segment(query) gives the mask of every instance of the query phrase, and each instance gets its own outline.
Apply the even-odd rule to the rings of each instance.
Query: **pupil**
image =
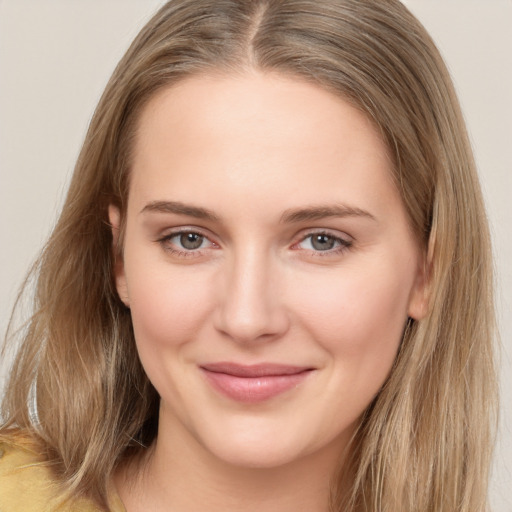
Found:
[[[180,242],[183,247],[190,250],[196,249],[200,247],[203,241],[203,237],[195,233],[185,233],[180,236]]]
[[[317,250],[323,251],[332,249],[334,247],[335,241],[332,236],[321,234],[319,235],[315,235],[312,240],[312,246]]]

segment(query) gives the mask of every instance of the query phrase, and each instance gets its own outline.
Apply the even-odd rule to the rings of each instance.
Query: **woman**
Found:
[[[140,33],[117,68],[101,100],[84,143],[61,217],[39,264],[36,302],[3,404],[3,501],[13,507],[94,507],[115,510],[253,510],[437,510],[485,510],[494,398],[492,290],[488,232],[478,183],[459,107],[443,62],[426,32],[398,1],[179,1],[168,2]],[[22,482],[32,482],[30,495],[19,491]]]

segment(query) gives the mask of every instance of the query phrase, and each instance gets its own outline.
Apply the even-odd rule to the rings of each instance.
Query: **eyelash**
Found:
[[[216,248],[220,247],[216,243],[211,241],[208,236],[195,229],[181,229],[168,234],[156,240],[163,248],[167,252],[177,257],[187,259],[203,256],[204,249],[178,249],[174,248],[170,241],[174,238],[183,235],[196,235],[209,242],[210,246],[208,248]],[[304,236],[297,242],[292,245],[292,250],[301,250],[297,247],[307,240],[317,236],[323,236],[328,237],[335,245],[335,247],[327,250],[309,250],[310,254],[316,257],[323,257],[337,255],[349,250],[352,246],[353,242],[325,231],[320,231],[316,232],[311,232]]]

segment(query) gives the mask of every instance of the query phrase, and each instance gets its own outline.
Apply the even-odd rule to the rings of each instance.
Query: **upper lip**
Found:
[[[201,365],[201,368],[207,371],[218,373],[222,373],[238,377],[243,377],[250,378],[272,376],[282,376],[298,374],[313,369],[312,367],[288,365],[273,363],[267,363],[248,365],[241,364],[230,362],[218,362]]]

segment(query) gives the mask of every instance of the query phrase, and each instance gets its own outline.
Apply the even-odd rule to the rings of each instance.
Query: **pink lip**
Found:
[[[214,388],[229,398],[240,402],[253,403],[265,401],[297,386],[308,377],[313,369],[306,367],[301,367],[269,363],[254,365],[243,365],[227,362],[205,364],[200,367],[208,381]]]

